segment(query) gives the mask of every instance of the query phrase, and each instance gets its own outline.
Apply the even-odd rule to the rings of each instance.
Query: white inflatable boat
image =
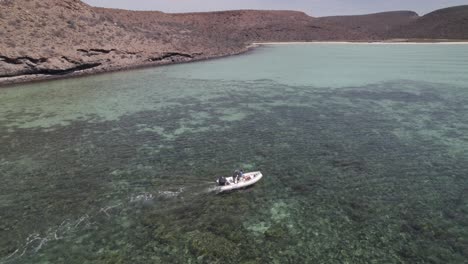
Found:
[[[250,186],[254,184],[260,180],[263,176],[261,172],[257,171],[258,172],[252,172],[244,173],[243,175],[238,182],[234,182],[234,178],[232,177],[227,177],[225,178],[226,182],[222,186],[218,186],[220,191],[220,192],[224,192],[243,188]],[[219,184],[219,178],[216,182]]]

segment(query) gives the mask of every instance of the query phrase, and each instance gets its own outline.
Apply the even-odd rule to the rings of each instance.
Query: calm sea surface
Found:
[[[468,45],[362,45],[316,44],[305,45],[264,46],[247,55],[210,61],[18,86],[0,90],[0,263],[344,263],[468,263]],[[264,179],[252,188],[224,195],[215,194],[213,180],[219,175],[230,175],[235,168],[263,171]]]

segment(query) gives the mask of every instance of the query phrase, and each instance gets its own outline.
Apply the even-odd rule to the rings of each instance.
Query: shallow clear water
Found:
[[[468,255],[468,45],[320,45],[264,46],[247,55],[203,62],[19,86],[0,90],[0,263],[466,263]],[[216,195],[212,181],[219,175],[227,175],[238,166],[248,170],[261,170],[266,177],[254,187],[225,195]]]

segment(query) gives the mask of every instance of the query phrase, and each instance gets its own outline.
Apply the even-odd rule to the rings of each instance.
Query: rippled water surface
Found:
[[[203,62],[34,84],[0,89],[0,263],[461,263],[468,263],[468,45],[345,45],[318,44],[262,47],[247,55]],[[212,182],[218,175],[229,175],[237,167],[264,172],[264,179],[252,188],[218,196]]]

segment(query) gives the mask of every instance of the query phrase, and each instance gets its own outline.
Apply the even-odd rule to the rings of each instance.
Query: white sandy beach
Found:
[[[365,42],[361,42],[339,41],[311,41],[309,42],[256,42],[251,45],[292,45],[315,44],[341,44],[364,45],[435,45],[468,45],[468,41],[445,41],[423,42],[416,42],[394,41],[387,41]]]

